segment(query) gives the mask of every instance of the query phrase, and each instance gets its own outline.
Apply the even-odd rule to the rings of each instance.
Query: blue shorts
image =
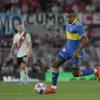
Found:
[[[63,63],[66,61],[68,61],[70,58],[72,61],[72,70],[79,70],[79,67],[82,65],[83,53],[82,51],[79,55],[79,56],[74,59],[73,57],[72,59],[73,53],[70,51],[72,50],[70,50],[66,47],[62,49],[57,56]]]

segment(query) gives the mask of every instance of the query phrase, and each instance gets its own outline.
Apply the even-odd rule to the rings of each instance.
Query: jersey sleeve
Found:
[[[84,35],[85,33],[84,29],[83,29],[82,25],[77,25],[76,28],[76,30],[80,36]]]
[[[26,39],[29,43],[31,41],[31,37],[29,33],[27,33],[26,35]]]
[[[13,44],[17,43],[16,36],[16,34],[13,39]]]

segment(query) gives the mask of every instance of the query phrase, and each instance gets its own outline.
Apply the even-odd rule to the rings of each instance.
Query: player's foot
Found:
[[[24,83],[22,82],[20,83],[18,84],[20,85],[24,85]]]
[[[28,80],[24,80],[24,82],[22,83],[27,84],[28,82]]]
[[[55,89],[51,87],[47,90],[45,90],[44,94],[50,94],[54,93],[55,94],[56,93],[56,89]]]
[[[24,85],[28,83],[28,80],[25,80],[18,85]]]
[[[100,81],[100,66],[99,68],[98,66],[97,71],[95,74],[97,79]]]

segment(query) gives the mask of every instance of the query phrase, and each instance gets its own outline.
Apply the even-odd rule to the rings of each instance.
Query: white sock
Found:
[[[94,73],[98,72],[97,71],[97,69],[94,69]]]
[[[56,86],[52,86],[54,85],[50,86],[54,89],[56,89]]]
[[[26,66],[24,70],[25,72],[25,79],[28,80],[28,68]]]
[[[20,73],[21,82],[23,82],[25,78],[25,74],[24,70],[21,70]]]

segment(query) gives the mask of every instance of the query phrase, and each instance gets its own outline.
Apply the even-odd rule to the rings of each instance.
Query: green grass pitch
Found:
[[[95,81],[93,82],[58,82],[57,94],[56,92],[56,94],[46,95],[40,95],[34,92],[34,87],[36,83],[32,82],[25,85],[19,85],[19,83],[10,83],[12,82],[8,83],[0,82],[0,100],[100,100],[100,82]],[[50,86],[50,82],[44,82],[47,86],[48,87]]]

